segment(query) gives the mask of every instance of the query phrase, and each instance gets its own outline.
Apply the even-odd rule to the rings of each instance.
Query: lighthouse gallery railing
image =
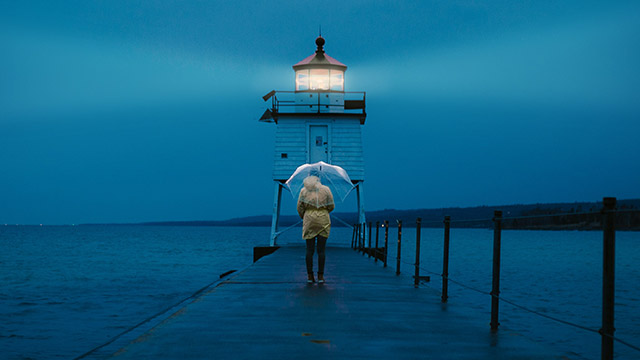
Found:
[[[274,91],[271,97],[272,103],[271,112],[275,114],[298,113],[342,113],[360,115],[366,115],[366,92],[344,92],[321,90],[323,91],[312,91]]]

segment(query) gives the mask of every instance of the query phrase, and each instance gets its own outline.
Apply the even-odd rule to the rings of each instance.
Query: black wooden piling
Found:
[[[613,337],[615,329],[614,326],[614,303],[615,281],[615,216],[616,198],[612,197],[607,197],[603,199],[603,273],[602,308],[602,327],[599,331],[601,335],[601,360],[609,360],[613,359]]]
[[[444,248],[443,255],[442,290],[442,302],[447,302],[448,298],[448,276],[449,254],[450,227],[450,216],[445,216],[444,221]]]
[[[501,225],[502,211],[496,210],[494,213],[494,230],[493,253],[493,272],[491,298],[491,321],[490,325],[493,332],[497,331],[499,324],[498,318],[499,310],[499,301],[500,261],[501,235]]]
[[[360,252],[364,253],[364,242],[365,238],[364,225],[363,223],[360,223]]]
[[[354,250],[357,249],[357,233],[358,227],[357,229],[357,224],[354,224],[354,237],[353,246]]]
[[[356,227],[354,223],[353,227],[351,243],[351,247],[352,249],[355,248],[354,243],[356,231]]]
[[[378,221],[376,221],[376,232],[375,247],[375,251],[374,262],[376,262],[377,263],[379,255],[378,252],[378,248],[379,230],[379,226],[380,222]]]
[[[367,251],[369,258],[371,257],[372,253],[372,222],[369,222],[369,230],[368,247],[368,251]]]
[[[415,268],[414,285],[416,288],[419,284],[420,277],[419,273],[420,259],[420,254],[421,232],[421,218],[418,217],[416,221],[416,251]]]
[[[384,266],[386,269],[387,265],[388,245],[388,239],[389,223],[386,219],[384,222],[385,234],[385,239],[384,244],[385,242],[384,253]]]
[[[401,254],[401,246],[402,226],[402,220],[397,220],[398,226],[398,233],[397,248],[396,269],[396,275],[398,275],[402,272],[400,272]]]
[[[366,224],[364,221],[361,226],[362,226],[362,248],[361,246],[363,256],[366,255]]]

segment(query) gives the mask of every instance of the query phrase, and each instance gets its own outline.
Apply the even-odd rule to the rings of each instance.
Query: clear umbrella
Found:
[[[301,200],[312,204],[319,207],[326,205],[331,201],[326,195],[326,191],[322,191],[323,185],[329,188],[335,200],[342,202],[354,187],[346,171],[342,168],[338,166],[325,163],[321,161],[313,164],[306,164],[299,166],[291,176],[285,183],[285,187],[287,187],[296,201],[300,195]],[[308,190],[301,194],[303,188]]]

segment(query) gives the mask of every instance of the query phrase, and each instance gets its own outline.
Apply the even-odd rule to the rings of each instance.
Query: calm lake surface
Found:
[[[3,249],[0,256],[0,359],[69,359],[80,355],[154,314],[176,303],[218,279],[220,274],[233,269],[241,269],[251,264],[253,247],[268,245],[269,228],[211,227],[89,226],[0,227],[0,240]],[[570,231],[504,231],[502,237],[501,296],[522,306],[596,330],[600,328],[601,312],[602,233]],[[616,336],[639,346],[640,333],[640,233],[618,232],[616,236]],[[574,353],[576,358],[596,359],[600,357],[600,335],[542,318],[502,302],[500,308],[501,327],[549,345],[565,353]],[[450,278],[487,292],[491,290],[492,231],[483,229],[451,229]],[[490,298],[450,282],[449,303],[467,307],[475,319],[489,323]],[[422,229],[421,264],[424,269],[439,274],[442,268],[442,229]],[[411,265],[415,260],[415,229],[403,229],[402,272],[408,276],[414,271]],[[351,229],[333,227],[329,244],[349,246]],[[389,232],[389,267],[395,268],[397,230],[392,227]],[[640,358],[640,353],[616,343],[616,358]],[[281,237],[280,244],[301,244],[298,228]],[[440,291],[441,281],[437,275],[429,274],[433,280],[425,286]],[[380,242],[385,238],[381,228]]]

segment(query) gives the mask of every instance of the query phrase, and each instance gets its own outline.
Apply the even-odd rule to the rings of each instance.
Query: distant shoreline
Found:
[[[573,203],[554,203],[494,206],[459,207],[432,209],[420,209],[402,210],[390,209],[371,211],[367,212],[367,222],[372,222],[374,228],[376,222],[382,223],[386,220],[393,222],[392,226],[396,227],[395,220],[401,220],[404,227],[415,228],[417,217],[422,219],[421,226],[427,228],[441,228],[445,216],[451,216],[451,227],[456,228],[493,228],[493,220],[494,210],[503,210],[502,228],[506,230],[601,230],[601,216],[600,211],[602,206],[601,202],[575,202]],[[261,215],[219,220],[177,221],[163,221],[128,223],[80,224],[83,225],[132,225],[155,226],[233,226],[258,227],[271,226],[271,215]],[[640,231],[640,199],[618,200],[617,208],[621,211],[617,215],[616,230],[627,231]],[[300,221],[297,215],[285,215],[280,217],[280,228],[290,226]],[[336,217],[349,224],[356,224],[358,215],[354,213],[334,213]],[[332,226],[339,227],[346,226],[339,221],[334,221]]]

